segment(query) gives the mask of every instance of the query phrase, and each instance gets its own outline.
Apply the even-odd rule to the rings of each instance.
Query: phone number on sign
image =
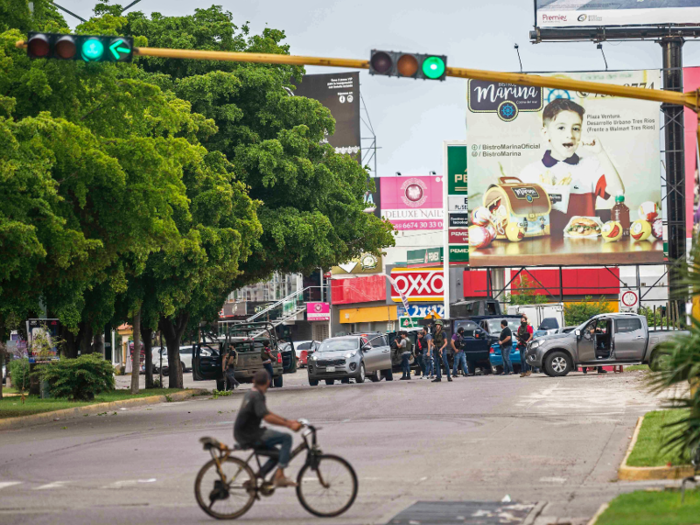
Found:
[[[443,221],[400,221],[398,222],[393,222],[395,229],[400,230],[424,230],[443,229]]]

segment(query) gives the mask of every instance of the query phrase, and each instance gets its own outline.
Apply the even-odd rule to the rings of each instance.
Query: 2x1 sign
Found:
[[[391,297],[393,302],[402,302],[401,295],[404,294],[408,302],[422,302],[439,300],[443,300],[444,288],[443,270],[429,269],[394,268],[391,272]]]

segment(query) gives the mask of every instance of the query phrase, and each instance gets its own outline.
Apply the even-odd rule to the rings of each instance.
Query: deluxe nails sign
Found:
[[[407,298],[408,302],[423,302],[433,300],[440,300],[443,298],[444,286],[443,270],[421,269],[407,269],[401,268],[392,270],[391,275],[393,280],[391,294],[393,302],[402,302],[400,294],[404,294]]]

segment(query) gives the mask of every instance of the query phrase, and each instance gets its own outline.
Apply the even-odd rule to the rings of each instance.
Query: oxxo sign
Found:
[[[425,302],[443,299],[444,285],[443,270],[427,269],[418,269],[396,268],[391,271],[391,276],[393,280],[391,288],[391,300],[398,303],[402,302],[401,297],[401,293],[406,296],[408,302]]]

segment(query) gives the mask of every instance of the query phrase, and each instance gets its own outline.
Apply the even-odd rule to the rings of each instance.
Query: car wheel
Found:
[[[570,357],[565,353],[561,351],[556,351],[547,355],[544,363],[545,369],[551,377],[559,377],[567,375],[573,368]]]
[[[378,370],[373,373],[373,374],[369,376],[369,379],[373,382],[377,382],[381,381],[382,376],[380,370]]]
[[[325,381],[326,385],[333,385],[335,381],[334,379],[326,379]]]
[[[309,382],[310,386],[317,386],[319,382],[318,380],[313,379],[309,378]]]
[[[366,378],[366,372],[365,365],[364,363],[360,363],[360,367],[358,376],[355,377],[355,382],[358,383],[364,383],[364,382]]]
[[[273,383],[275,388],[279,388],[283,387],[283,377],[281,373],[280,375],[273,378]]]

